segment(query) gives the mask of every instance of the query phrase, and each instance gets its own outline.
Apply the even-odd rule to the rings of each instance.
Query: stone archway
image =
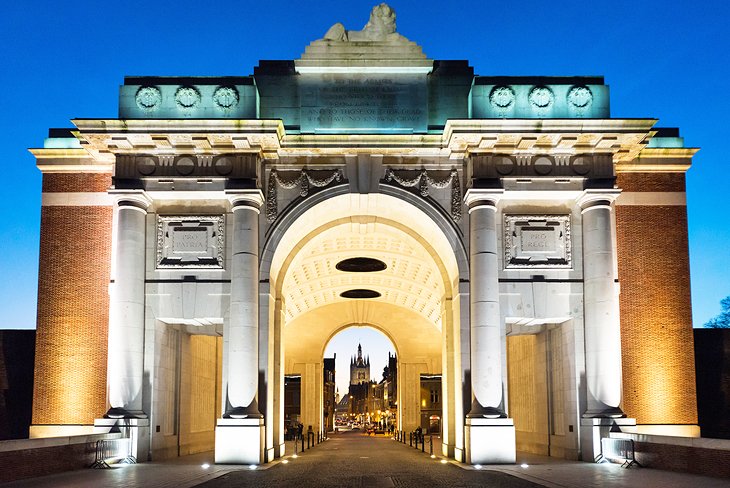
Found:
[[[320,370],[325,344],[336,332],[351,324],[376,326],[388,335],[399,350],[399,389],[411,383],[422,374],[441,373],[443,378],[444,454],[461,459],[463,454],[464,392],[464,367],[468,368],[468,306],[468,298],[462,286],[468,277],[466,255],[460,234],[451,221],[427,203],[402,190],[388,187],[388,194],[349,194],[336,187],[301,202],[282,217],[269,234],[261,259],[261,347],[268,352],[265,359],[267,408],[267,450],[270,456],[281,455],[283,440],[283,405],[281,397],[283,375],[288,372],[316,376]],[[348,274],[334,271],[337,260],[364,254],[385,261],[389,268],[381,273]],[[377,288],[382,297],[372,301],[343,299],[338,294],[349,288]],[[415,398],[411,414],[406,404],[399,412],[405,429],[418,418],[417,387],[410,392],[403,390],[403,398]],[[314,413],[307,420],[318,426],[322,423]],[[323,411],[312,404],[312,412]]]

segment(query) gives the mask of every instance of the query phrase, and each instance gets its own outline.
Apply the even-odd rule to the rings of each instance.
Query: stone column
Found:
[[[614,270],[614,250],[612,234],[611,203],[618,193],[603,191],[599,193],[585,193],[579,201],[582,211],[584,293],[584,318],[586,365],[586,379],[588,391],[587,409],[583,417],[624,417],[623,413],[619,407],[621,401],[622,387],[620,327],[617,289]]]
[[[469,205],[470,231],[470,257],[471,377],[474,399],[469,417],[504,418],[505,414],[500,406],[502,402],[502,362],[501,319],[500,315],[496,226],[497,213],[496,200],[473,200]]]
[[[224,359],[227,366],[227,389],[225,413],[217,423],[215,457],[216,463],[243,464],[257,464],[263,461],[264,440],[263,429],[263,416],[259,411],[256,399],[259,372],[258,351],[259,291],[258,287],[259,261],[259,209],[264,199],[259,190],[245,191],[230,194],[232,220],[230,268],[231,281],[229,318],[224,328],[227,344],[227,355]]]
[[[466,423],[467,461],[473,464],[502,463],[514,463],[516,458],[515,431],[513,421],[507,418],[501,406],[503,397],[502,378],[502,332],[499,299],[497,225],[497,205],[499,193],[469,189],[465,198],[469,208],[470,244],[470,321],[471,383],[474,399]]]
[[[226,418],[245,418],[253,416],[261,416],[256,400],[258,381],[258,250],[258,226],[259,206],[247,199],[234,198],[232,200],[232,252],[230,260],[231,285],[230,294],[229,324],[227,329],[229,346],[227,359],[228,371]]]
[[[147,209],[150,201],[141,193],[119,195],[117,203],[118,207],[114,263],[115,271],[114,282],[111,287],[110,301],[108,361],[107,377],[109,410],[105,416],[109,418],[146,418],[142,408],[144,342],[145,272],[145,233]]]
[[[145,311],[145,285],[146,215],[150,201],[143,191],[124,192],[120,191],[117,195],[117,213],[115,243],[113,258],[114,274],[110,290],[108,343],[107,390],[109,409],[103,418],[94,420],[94,433],[107,433],[116,428],[126,437],[131,438],[131,455],[138,460],[147,460],[149,452],[149,419],[143,410]]]

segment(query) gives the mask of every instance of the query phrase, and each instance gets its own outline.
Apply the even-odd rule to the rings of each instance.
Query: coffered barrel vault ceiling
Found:
[[[348,222],[328,228],[304,244],[292,261],[283,282],[286,321],[290,321],[301,315],[319,307],[348,300],[339,296],[342,292],[352,289],[364,288],[380,292],[382,296],[371,300],[381,301],[413,310],[440,329],[441,325],[441,304],[445,292],[442,276],[432,257],[421,243],[406,233],[385,223],[375,222],[366,223]],[[340,271],[335,268],[339,261],[354,257],[367,257],[379,259],[387,265],[386,270],[366,273]]]

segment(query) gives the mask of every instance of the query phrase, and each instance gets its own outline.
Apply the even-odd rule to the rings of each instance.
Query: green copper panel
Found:
[[[223,118],[244,119],[257,117],[256,102],[256,91],[251,77],[220,77],[216,78],[204,77],[134,77],[125,80],[125,84],[120,87],[119,118],[153,118],[176,119],[190,118],[203,119],[218,119]]]
[[[320,74],[303,74],[299,76],[300,119],[302,133],[426,133],[428,124],[428,97],[427,74],[345,73],[324,73]]]
[[[595,83],[595,81],[603,82],[601,78],[529,78],[491,79],[486,77],[482,79],[477,78],[471,92],[471,118],[610,118],[609,89],[607,85]]]

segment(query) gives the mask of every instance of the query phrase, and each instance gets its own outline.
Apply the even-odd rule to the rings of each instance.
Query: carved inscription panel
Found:
[[[157,237],[156,262],[158,268],[224,268],[224,217],[220,216],[158,216],[157,225]]]
[[[504,227],[505,233],[505,268],[512,268],[557,267],[566,268],[571,268],[571,248],[570,215],[547,215],[537,216],[505,215]]]
[[[300,79],[301,122],[301,130],[307,132],[328,132],[346,129],[357,129],[376,132],[426,132],[428,123],[427,79],[425,74],[393,74],[374,73],[370,74],[312,74],[302,75]]]

